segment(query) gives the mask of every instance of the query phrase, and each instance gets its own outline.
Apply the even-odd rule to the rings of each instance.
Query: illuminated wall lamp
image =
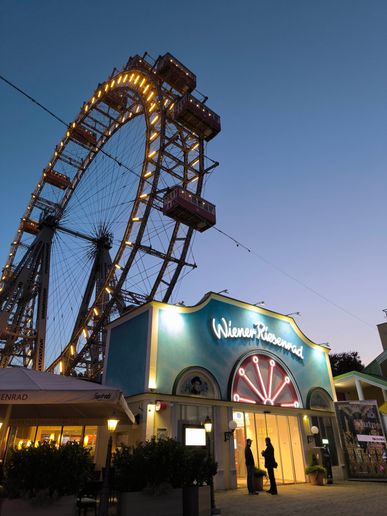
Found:
[[[228,425],[229,429],[228,431],[224,432],[224,440],[225,442],[230,440],[233,435],[234,432],[237,427],[237,422],[233,420],[230,420]]]
[[[307,436],[307,438],[308,444],[315,443],[316,443],[316,436],[317,436],[319,432],[319,428],[316,426],[312,426],[310,429],[312,435]]]
[[[168,405],[166,402],[158,400],[155,404],[155,408],[156,412],[158,412],[166,409]]]

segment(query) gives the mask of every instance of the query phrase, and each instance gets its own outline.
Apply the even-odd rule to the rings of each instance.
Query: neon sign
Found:
[[[223,339],[237,339],[237,338],[261,340],[282,348],[292,353],[302,360],[304,359],[303,352],[303,346],[298,346],[278,336],[274,333],[269,331],[268,326],[261,322],[253,325],[253,327],[239,327],[233,326],[231,320],[227,321],[223,316],[218,323],[214,317],[212,320],[212,330],[218,340]]]
[[[256,354],[245,358],[237,369],[234,378],[231,391],[232,401],[254,404],[273,405],[284,407],[295,408],[300,407],[300,402],[296,387],[282,366],[268,356],[260,354]]]

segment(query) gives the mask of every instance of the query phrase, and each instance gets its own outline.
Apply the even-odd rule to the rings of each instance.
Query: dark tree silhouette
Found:
[[[358,352],[346,352],[342,353],[335,353],[329,355],[332,371],[333,376],[336,376],[353,371],[361,371],[364,369],[364,365],[362,362]]]

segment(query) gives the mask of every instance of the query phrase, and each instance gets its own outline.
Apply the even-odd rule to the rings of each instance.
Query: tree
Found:
[[[331,354],[329,355],[332,371],[333,376],[336,376],[353,371],[361,371],[364,369],[364,365],[362,362],[358,352],[351,351],[353,352],[347,352]]]

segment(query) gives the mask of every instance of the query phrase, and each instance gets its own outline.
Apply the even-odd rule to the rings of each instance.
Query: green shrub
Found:
[[[209,482],[211,476],[217,473],[217,464],[210,458],[205,450],[189,448],[174,439],[162,439],[158,440],[154,438],[134,447],[125,447],[116,451],[113,457],[113,465],[115,472],[116,488],[120,491],[140,491],[146,489],[151,493],[159,493],[166,490],[167,486],[177,488],[186,485],[202,485]]]
[[[57,481],[57,490],[62,494],[74,494],[78,492],[79,488],[85,485],[86,481],[90,478],[94,465],[90,453],[90,449],[77,442],[69,442],[58,448],[58,452],[59,467],[56,473]]]
[[[317,472],[323,473],[324,476],[326,476],[327,472],[326,468],[320,465],[315,454],[312,454],[310,463],[305,469],[305,474],[309,475],[310,474],[315,472],[319,473]]]
[[[217,463],[213,461],[212,457],[209,457],[206,450],[199,448],[188,448],[183,445],[184,451],[184,469],[183,482],[179,485],[197,485],[201,486],[205,484],[209,485],[211,477],[217,473]]]
[[[69,442],[64,445],[57,447],[53,444],[43,443],[36,446],[24,447],[20,449],[10,449],[5,466],[5,475],[9,495],[15,497],[24,496],[35,497],[39,492],[46,491],[49,497],[56,495],[75,494],[84,483],[89,475],[93,467],[90,452],[77,442]]]
[[[141,448],[139,447],[134,448],[130,447],[123,447],[115,451],[113,457],[114,477],[117,489],[120,491],[141,491],[146,485],[146,470]]]
[[[319,472],[324,474],[325,477],[327,473],[326,468],[320,465],[310,465],[305,468],[305,473],[309,475],[310,474],[315,472]]]

